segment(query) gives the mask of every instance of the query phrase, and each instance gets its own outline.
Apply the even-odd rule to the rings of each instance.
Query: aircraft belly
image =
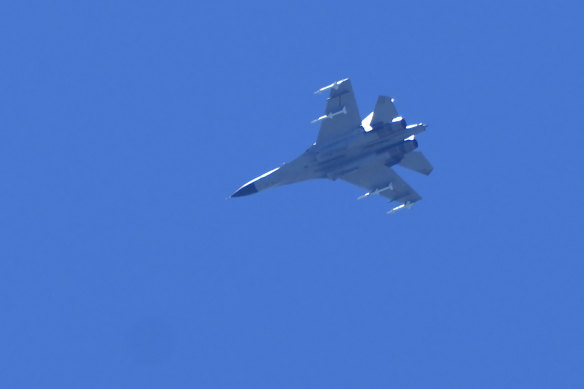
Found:
[[[345,156],[342,158],[336,159],[330,163],[318,166],[317,169],[328,177],[334,179],[337,177],[357,169],[361,166],[366,165],[375,161],[385,158],[379,155],[373,154],[360,154],[352,157]]]

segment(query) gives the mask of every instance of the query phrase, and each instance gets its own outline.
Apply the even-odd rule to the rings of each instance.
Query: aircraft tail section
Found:
[[[385,96],[379,96],[375,107],[371,121],[371,126],[375,127],[376,124],[381,123],[391,123],[395,117],[399,116],[395,107],[393,103],[395,99]]]
[[[403,158],[399,163],[399,165],[423,174],[428,175],[432,172],[433,168],[422,152],[416,151],[406,153]]]

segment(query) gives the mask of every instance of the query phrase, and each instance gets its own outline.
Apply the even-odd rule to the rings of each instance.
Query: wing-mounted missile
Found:
[[[347,114],[347,111],[346,106],[343,106],[342,109],[339,110],[335,112],[330,112],[327,114],[323,115],[316,119],[311,122],[313,124],[325,119],[331,119],[341,114]]]
[[[359,200],[366,198],[372,195],[376,195],[387,190],[394,190],[393,184],[391,183],[389,183],[389,185],[385,187],[378,189],[375,190],[371,192],[368,192],[362,195],[357,198]]]
[[[420,133],[426,130],[427,126],[426,124],[422,123],[417,123],[415,124],[414,124],[406,126],[406,129],[409,134],[415,135]]]
[[[386,213],[388,214],[392,214],[402,209],[410,209],[413,205],[415,203],[408,201],[395,207]]]
[[[347,78],[334,82],[331,84],[321,88],[314,92],[316,94],[320,94],[325,91],[329,89],[338,89],[340,84],[349,79]]]
[[[340,80],[319,89],[314,94],[320,94],[325,91],[331,89],[331,97],[327,100],[330,100],[339,93],[341,96],[344,92],[342,90],[338,92],[337,91],[344,82],[350,80],[347,78]],[[339,107],[334,108],[340,108],[333,111],[329,111],[330,107],[327,103],[327,108],[325,114],[314,120],[310,123],[316,123],[322,120],[327,119],[332,119],[337,116],[343,114],[347,114],[347,109],[346,105]],[[340,98],[339,101],[340,104]]]

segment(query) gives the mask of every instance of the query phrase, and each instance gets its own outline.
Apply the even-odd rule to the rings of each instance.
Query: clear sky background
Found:
[[[298,1],[294,2],[176,1],[17,1],[0,6],[0,388],[584,388],[584,215],[583,144],[584,70],[582,6],[580,1]],[[351,77],[362,118],[371,111],[379,94],[395,97],[398,110],[410,123],[425,122],[430,126],[417,140],[436,170],[428,177],[404,170],[398,171],[424,198],[413,209],[389,216],[384,213],[392,206],[380,198],[355,201],[363,190],[342,182],[316,181],[272,189],[249,197],[226,199],[241,184],[297,156],[314,141],[319,128],[309,122],[323,113],[326,97],[313,95],[313,90],[344,77]]]

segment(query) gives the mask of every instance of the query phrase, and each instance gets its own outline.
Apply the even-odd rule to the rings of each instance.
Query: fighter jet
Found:
[[[379,96],[374,110],[362,120],[359,114],[350,79],[346,78],[319,89],[315,93],[329,92],[324,114],[312,122],[320,124],[320,130],[316,141],[305,152],[295,159],[263,174],[240,187],[231,197],[239,197],[249,195],[273,187],[317,178],[340,179],[368,190],[357,199],[362,199],[379,195],[399,204],[387,213],[391,213],[404,208],[409,208],[422,198],[391,168],[397,164],[426,175],[434,169],[422,153],[414,150],[419,147],[415,136],[425,130],[427,126],[422,123],[407,125],[405,119],[397,114],[392,97]]]

